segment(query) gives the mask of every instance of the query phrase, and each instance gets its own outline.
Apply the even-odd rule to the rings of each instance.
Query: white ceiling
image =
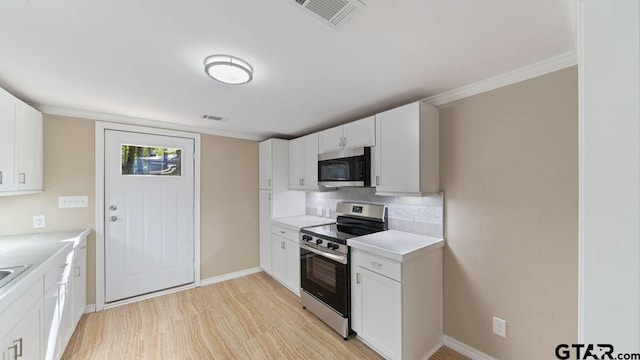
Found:
[[[572,51],[571,27],[567,0],[365,0],[366,8],[336,31],[300,10],[292,0],[7,0],[0,3],[0,85],[28,103],[175,123],[258,137],[274,135],[300,135],[436,94]],[[218,53],[235,55],[250,62],[255,70],[254,79],[249,85],[237,86],[224,85],[207,77],[203,67],[204,57]],[[200,119],[203,114],[222,116],[227,119],[222,122]]]

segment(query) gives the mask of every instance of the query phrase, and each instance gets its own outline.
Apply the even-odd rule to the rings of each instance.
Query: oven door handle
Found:
[[[301,243],[300,244],[301,248],[309,251],[329,259],[340,263],[346,265],[347,263],[347,257],[324,252],[316,249],[305,244]]]

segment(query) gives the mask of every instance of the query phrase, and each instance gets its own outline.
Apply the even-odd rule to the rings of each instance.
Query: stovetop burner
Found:
[[[387,213],[384,205],[375,205],[344,203],[339,203],[336,210],[339,215],[336,224],[314,226],[301,229],[301,233],[311,235],[323,239],[337,242],[346,245],[348,239],[381,231],[388,230],[388,224]]]

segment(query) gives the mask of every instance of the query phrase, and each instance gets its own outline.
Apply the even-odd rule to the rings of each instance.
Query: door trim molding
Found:
[[[104,227],[104,198],[105,194],[104,167],[105,156],[104,151],[104,142],[105,130],[110,130],[136,132],[147,134],[189,138],[194,140],[194,248],[194,284],[189,287],[195,287],[200,285],[200,207],[201,141],[201,134],[186,132],[106,122],[96,121],[95,126],[95,224],[96,237],[95,272],[96,303],[95,311],[105,310],[105,276]]]

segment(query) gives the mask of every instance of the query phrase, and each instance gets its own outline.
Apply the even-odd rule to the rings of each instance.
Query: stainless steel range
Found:
[[[386,230],[388,226],[387,208],[383,205],[376,205],[341,202],[337,204],[336,211],[338,216],[336,224],[303,228],[300,235],[301,287],[301,302],[303,307],[309,310],[342,336],[346,340],[350,331],[350,278],[349,249],[347,245],[347,239]]]

